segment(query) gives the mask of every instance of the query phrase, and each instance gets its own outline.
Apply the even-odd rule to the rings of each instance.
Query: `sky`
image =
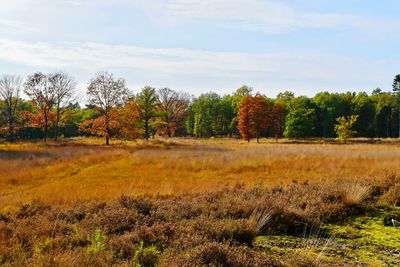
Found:
[[[320,91],[340,92],[351,91],[371,91],[378,87],[390,91],[394,75],[400,73],[400,15],[400,1],[394,0],[173,0],[1,0],[0,13],[0,74],[17,74],[25,76],[36,71],[48,72],[61,71],[67,72],[77,80],[79,90],[83,97],[89,81],[100,71],[109,71],[117,77],[125,78],[130,89],[137,93],[142,87],[149,85],[158,88],[167,87],[197,95],[210,91],[226,94],[245,84],[270,97],[286,90],[294,91],[296,95],[311,96]]]

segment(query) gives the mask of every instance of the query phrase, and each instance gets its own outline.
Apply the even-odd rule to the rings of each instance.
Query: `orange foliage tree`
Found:
[[[283,127],[285,115],[285,108],[283,104],[284,103],[276,102],[273,107],[271,111],[271,121],[272,131],[273,137],[274,135],[277,141],[279,139],[277,138],[283,135]]]
[[[239,130],[244,140],[250,141],[250,139],[254,137],[257,138],[257,142],[259,142],[259,139],[263,133],[267,130],[270,121],[269,116],[268,105],[269,103],[266,98],[258,94],[254,96],[248,96],[241,102],[238,115],[239,119],[239,125],[238,123]]]
[[[139,113],[139,109],[137,104],[134,100],[130,100],[123,106],[116,107],[110,108],[107,116],[100,112],[101,115],[95,118],[84,121],[80,124],[80,131],[93,135],[108,138],[115,137],[132,139],[130,138],[136,138],[140,136],[138,128]]]
[[[21,123],[22,127],[31,128],[42,129],[50,127],[53,123],[56,115],[54,111],[50,110],[45,114],[35,102],[33,100],[33,104],[34,110],[21,113],[20,118]],[[45,138],[46,136],[46,132],[44,132]]]
[[[97,107],[101,115],[97,118],[89,121],[82,124],[83,130],[106,138],[106,145],[108,145],[110,137],[116,135],[118,122],[115,118],[115,108],[123,104],[125,99],[130,94],[126,84],[125,80],[121,78],[116,79],[113,75],[107,72],[100,72],[91,81],[87,90],[87,94],[89,98],[89,102]],[[87,129],[91,124],[94,128],[93,130]]]

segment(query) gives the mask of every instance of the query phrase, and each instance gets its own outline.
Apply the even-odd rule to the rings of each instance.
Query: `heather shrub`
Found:
[[[140,214],[147,216],[149,216],[151,212],[154,208],[154,205],[150,199],[142,197],[138,198],[135,198],[127,196],[122,196],[119,198],[119,202],[121,206],[126,208],[135,210]]]
[[[232,241],[246,244],[251,245],[253,239],[257,233],[250,228],[247,220],[240,219],[240,220],[227,219],[215,220],[217,219],[211,220],[205,218],[202,220],[198,220],[195,222],[194,229],[195,232],[203,234],[211,240],[218,241]]]
[[[139,242],[138,237],[136,233],[125,233],[125,234],[118,236],[113,237],[109,239],[108,243],[111,250],[113,254],[117,259],[126,260],[133,257],[137,246],[138,240]]]
[[[254,238],[260,235],[304,235],[305,229],[321,229],[325,223],[343,223],[351,216],[365,211],[378,203],[398,204],[398,179],[393,177],[383,181],[371,179],[364,180],[362,184],[342,180],[317,183],[295,183],[270,189],[259,186],[247,188],[240,185],[215,192],[200,194],[189,194],[178,196],[139,197],[123,196],[114,201],[102,202],[81,203],[74,206],[48,206],[36,201],[30,204],[22,205],[19,210],[0,215],[0,265],[37,266],[90,266],[131,265],[153,266],[157,264],[164,266],[280,266],[279,262],[273,260],[271,255],[266,255],[258,251],[258,246],[253,246]],[[311,266],[312,261],[294,256],[287,256],[287,265]],[[392,227],[394,220],[398,220],[397,214],[389,214],[384,223]]]
[[[237,267],[256,266],[280,266],[263,253],[250,251],[250,250],[244,247],[235,246],[228,243],[220,243],[212,242],[197,247],[186,253],[186,256],[171,261],[171,265],[175,264],[177,266],[226,266]]]
[[[152,267],[156,266],[157,263],[159,259],[160,253],[160,251],[154,246],[145,247],[143,242],[140,242],[140,243],[137,249],[134,254],[134,261],[136,264],[136,266],[141,266]]]
[[[94,213],[88,213],[82,223],[85,226],[89,228],[100,228],[104,231],[106,235],[119,235],[125,232],[132,230],[135,225],[141,220],[141,215],[138,214],[136,210],[132,210],[121,207],[116,203],[110,203],[98,212]]]
[[[400,206],[400,183],[398,184],[396,184],[390,188],[389,189],[389,190],[382,195],[379,200],[379,204],[383,205],[387,205]]]

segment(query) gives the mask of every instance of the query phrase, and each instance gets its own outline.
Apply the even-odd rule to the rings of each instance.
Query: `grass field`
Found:
[[[6,265],[89,265],[132,264],[172,266],[218,265],[223,266],[287,266],[334,265],[339,264],[380,266],[400,264],[400,234],[396,225],[391,225],[391,219],[400,221],[400,144],[396,140],[369,142],[360,139],[344,146],[318,140],[297,142],[265,140],[258,144],[229,139],[215,139],[205,140],[183,139],[154,140],[150,142],[115,142],[110,146],[103,146],[100,139],[72,139],[57,144],[29,143],[25,142],[0,144],[0,263]],[[75,259],[69,263],[68,257]]]
[[[102,140],[87,139],[71,141],[60,145],[36,143],[4,144],[0,146],[0,202],[2,207],[38,199],[46,203],[57,204],[69,204],[83,200],[108,200],[118,198],[121,194],[132,195],[152,194],[173,195],[217,190],[226,186],[231,187],[238,183],[249,185],[259,184],[270,187],[295,181],[304,181],[315,182],[338,178],[357,179],[385,177],[389,175],[400,175],[400,145],[394,143],[386,144],[353,144],[349,145],[321,144],[277,144],[273,143],[249,144],[234,140],[214,140],[208,141],[184,140],[154,141],[148,144],[142,142],[134,143],[118,143],[110,147],[99,145]]]

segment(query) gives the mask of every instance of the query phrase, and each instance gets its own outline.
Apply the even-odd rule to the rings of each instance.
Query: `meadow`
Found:
[[[355,140],[343,146],[327,140],[312,140],[298,141],[262,139],[260,144],[231,139],[159,139],[148,141],[113,141],[110,146],[102,145],[103,140],[92,138],[75,138],[56,143],[28,142],[0,143],[0,264],[5,265],[33,265],[68,266],[73,265],[182,266],[327,266],[341,264],[352,266],[387,266],[400,264],[400,235],[397,223],[400,219],[400,143],[396,140]]]

